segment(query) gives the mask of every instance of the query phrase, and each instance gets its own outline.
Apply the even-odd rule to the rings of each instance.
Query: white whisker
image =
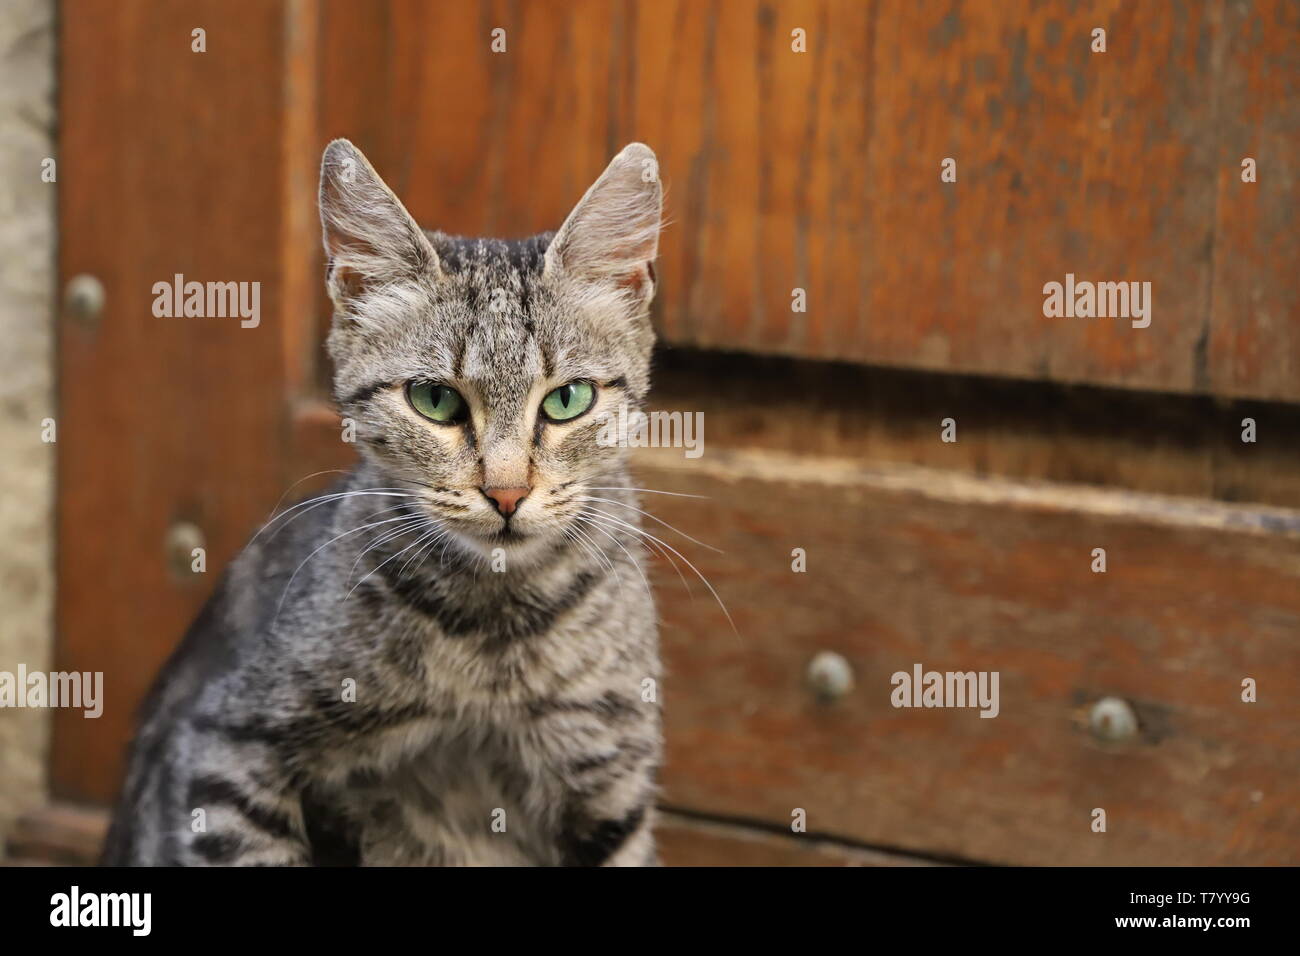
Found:
[[[621,595],[623,591],[623,581],[611,562],[607,561],[599,550],[590,542],[590,538],[574,526],[562,528],[562,533],[571,541],[583,549],[584,553],[592,555],[600,566],[606,569],[606,573],[613,573],[619,586]]]
[[[434,527],[431,531],[417,538],[416,542],[410,545],[406,548],[387,558],[361,578],[352,588],[345,597],[345,601],[351,598],[352,593],[372,575],[381,569],[388,563],[420,544],[428,534],[436,533],[440,528]]]
[[[335,473],[340,474],[347,474],[346,470],[338,469],[328,469],[316,472],[299,479],[289,486],[273,507],[268,515],[267,522],[273,519],[277,511],[292,491],[304,482],[316,477],[327,474]]]
[[[408,534],[429,522],[425,516],[417,514],[408,516],[408,522],[399,526],[395,529],[391,529],[376,536],[374,540],[370,541],[360,553],[349,571],[348,580],[350,580],[364,556],[389,541]]]
[[[694,600],[694,595],[689,583],[671,554],[655,542],[637,538],[636,543],[650,553],[659,555],[667,561],[677,575],[687,593],[689,599]],[[587,509],[583,509],[580,513],[585,515],[589,513]]]
[[[654,515],[637,507],[612,499],[596,496],[578,496],[575,500],[603,502],[630,509],[654,521],[664,527],[676,533],[691,542],[718,553],[723,553],[720,549],[698,540]]]
[[[280,526],[271,537],[271,541],[293,521],[312,510],[328,503],[355,496],[371,496],[417,498],[423,496],[402,492],[398,489],[364,489],[330,494],[306,500],[295,505],[271,519],[250,539],[246,548],[250,547],[272,524],[297,510],[309,505],[311,506]]]
[[[628,557],[630,562],[642,580],[647,597],[651,597],[651,591],[649,583],[641,567],[631,553],[617,537],[609,531],[594,522],[589,522],[592,527],[609,537]]]
[[[399,517],[372,523],[344,532],[330,539],[311,552],[297,567],[289,579],[278,605],[275,619],[278,623],[278,617],[284,602],[299,572],[315,555],[325,548],[344,537],[397,521],[408,520],[404,517]]]
[[[691,569],[707,588],[719,605],[734,632],[738,635],[738,630],[726,606],[709,581],[692,562],[670,545],[653,535],[612,515],[592,508],[587,514],[595,513],[612,522],[648,539],[654,541],[667,548],[680,558]]]
[[[448,529],[440,527],[436,529],[437,533],[433,535],[429,543],[422,548],[405,563],[399,572],[399,577],[404,576],[413,561],[419,560],[422,565],[424,559],[440,541],[451,533]]]
[[[632,491],[651,494],[658,494],[679,497],[708,500],[708,496],[667,491],[637,487],[592,486],[584,486],[589,490],[599,490]]]

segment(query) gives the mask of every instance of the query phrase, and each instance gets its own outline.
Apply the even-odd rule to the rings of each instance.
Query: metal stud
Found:
[[[83,273],[75,276],[69,280],[65,287],[64,300],[65,307],[70,314],[84,321],[96,320],[102,312],[105,302],[105,290],[100,280],[92,275]]]
[[[1128,741],[1136,737],[1138,730],[1138,720],[1130,704],[1121,698],[1107,697],[1097,701],[1092,705],[1089,716],[1089,724],[1091,731],[1098,739],[1114,742]]]
[[[852,667],[842,655],[831,651],[820,651],[809,663],[806,674],[809,685],[817,696],[824,701],[831,701],[841,698],[852,689],[854,681]]]
[[[173,524],[168,530],[165,544],[167,561],[174,575],[180,578],[188,578],[194,573],[195,549],[205,549],[205,537],[201,529],[193,523],[181,521]]]

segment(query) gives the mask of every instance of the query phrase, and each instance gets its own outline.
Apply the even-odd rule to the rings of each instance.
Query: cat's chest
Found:
[[[556,808],[563,805],[563,788],[544,764],[521,751],[521,742],[502,733],[467,733],[436,739],[385,771],[356,774],[340,795],[364,865],[537,865],[554,863],[558,851],[555,836]]]

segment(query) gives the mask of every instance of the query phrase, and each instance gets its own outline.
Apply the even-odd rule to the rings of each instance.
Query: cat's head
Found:
[[[663,197],[654,153],[642,144],[631,144],[617,155],[556,232],[516,241],[456,238],[422,230],[358,149],[343,139],[328,145],[322,162],[320,204],[334,321],[327,345],[335,366],[335,396],[343,415],[354,420],[361,452],[389,477],[411,481],[425,498],[420,505],[463,546],[483,554],[500,545],[523,556],[555,540],[573,520],[585,489],[619,467],[626,450],[609,443],[603,421],[623,404],[639,408],[647,391],[653,335],[649,315]]]

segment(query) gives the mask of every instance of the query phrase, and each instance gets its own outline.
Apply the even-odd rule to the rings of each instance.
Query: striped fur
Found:
[[[335,321],[329,340],[339,410],[355,423],[361,463],[328,494],[285,513],[258,534],[232,565],[160,676],[145,706],[103,861],[115,865],[644,865],[654,863],[653,808],[661,742],[656,686],[660,676],[654,608],[641,566],[635,493],[630,488],[623,449],[598,446],[596,414],[622,403],[638,408],[649,386],[649,316],[661,200],[658,180],[642,175],[654,154],[637,144],[621,152],[558,232],[518,241],[466,240],[422,231],[354,146],[337,140],[324,153],[321,204]],[[437,425],[414,413],[404,393],[410,381],[433,381],[455,387],[470,403],[469,419],[461,425]],[[538,406],[547,391],[578,378],[597,385],[594,411],[567,424],[539,421]],[[532,487],[508,524],[480,489],[485,487]],[[623,522],[583,520],[584,496],[612,499],[595,507]]]

